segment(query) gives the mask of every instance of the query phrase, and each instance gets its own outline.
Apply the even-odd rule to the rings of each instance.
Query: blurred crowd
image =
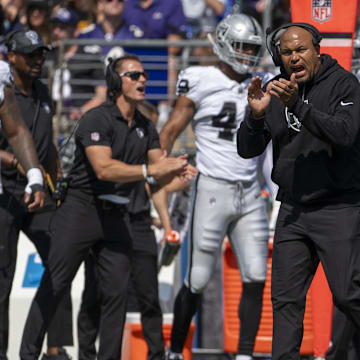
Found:
[[[46,56],[45,72],[42,78],[49,79],[55,101],[61,99],[67,109],[71,120],[78,120],[83,113],[102,102],[105,96],[105,89],[103,85],[104,67],[107,58],[121,55],[124,51],[135,53],[147,64],[157,62],[149,72],[150,83],[147,92],[147,98],[158,106],[160,123],[165,121],[175,98],[175,84],[179,67],[177,60],[182,53],[181,48],[172,46],[167,49],[153,48],[127,48],[108,46],[91,45],[80,47],[76,45],[67,46],[64,53],[59,54],[58,47],[61,40],[72,39],[91,39],[100,41],[142,39],[161,39],[171,41],[186,39],[206,39],[208,34],[213,32],[217,24],[222,18],[230,13],[235,0],[0,0],[0,35],[4,37],[19,29],[27,29],[36,31],[42,39],[52,50]],[[274,27],[290,21],[290,0],[272,0],[271,5],[271,18]],[[266,6],[267,0],[239,0],[240,11],[254,17],[261,23]],[[190,52],[197,59],[212,55],[210,48],[206,50],[195,48]],[[4,45],[0,50],[2,58],[6,59],[6,48]],[[68,71],[54,72],[60,66],[66,65]],[[71,103],[66,99],[71,99]]]
[[[72,10],[76,15],[78,20],[76,37],[86,27],[95,23],[102,23],[104,17],[110,13],[114,16],[120,16],[124,25],[135,38],[152,38],[163,37],[164,33],[158,32],[156,28],[141,29],[141,31],[132,26],[131,19],[132,10],[138,6],[146,13],[151,13],[151,8],[156,7],[160,12],[166,7],[178,11],[176,15],[182,18],[178,24],[166,24],[177,28],[172,30],[187,38],[197,37],[203,31],[213,30],[219,20],[230,12],[235,0],[173,0],[169,1],[153,0],[28,0],[0,0],[0,7],[0,35],[4,35],[16,29],[29,28],[37,31],[46,43],[50,43],[54,40],[52,36],[52,24],[48,20],[61,6]],[[273,25],[277,26],[290,21],[290,0],[273,0],[271,6]],[[267,0],[240,0],[241,12],[253,16],[261,23]],[[175,14],[166,13],[170,16]]]

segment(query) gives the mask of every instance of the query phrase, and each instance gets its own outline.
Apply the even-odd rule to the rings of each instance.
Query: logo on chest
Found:
[[[144,129],[140,128],[136,128],[136,131],[140,139],[142,139],[145,135]]]
[[[47,103],[43,102],[42,101],[41,106],[47,114],[50,114],[51,110],[49,105]]]

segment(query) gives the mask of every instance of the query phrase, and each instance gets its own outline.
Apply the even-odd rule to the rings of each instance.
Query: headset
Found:
[[[313,40],[313,44],[315,48],[319,49],[322,38],[320,33],[317,28],[310,24],[306,23],[298,22],[299,23],[291,23],[281,26],[273,31],[269,28],[267,28],[266,33],[266,46],[271,56],[275,66],[282,66],[282,63],[280,51],[280,38],[282,34],[286,29],[294,26],[303,28],[312,34]]]
[[[109,62],[106,68],[106,75],[105,75],[107,87],[107,95],[109,99],[113,100],[117,99],[116,98],[122,90],[122,80],[118,73],[117,73],[115,69],[117,62],[120,58],[113,59],[110,56],[108,60]]]

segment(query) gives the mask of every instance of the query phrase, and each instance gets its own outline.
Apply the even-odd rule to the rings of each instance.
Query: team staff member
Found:
[[[0,297],[0,357],[5,359],[8,346],[9,320],[9,299],[16,266],[17,247],[19,232],[23,231],[34,244],[41,257],[43,263],[46,263],[49,249],[50,236],[49,229],[50,221],[56,207],[47,190],[46,210],[34,213],[29,212],[21,200],[26,184],[26,179],[24,171],[12,153],[5,137],[0,133],[0,146],[1,172],[4,190],[4,194],[0,197],[0,226],[2,230],[1,246]],[[47,48],[36,32],[32,31],[21,30],[9,36],[6,43],[8,48],[8,58],[14,79],[16,100],[23,118],[33,137],[42,168],[51,175],[52,181],[55,183],[57,177],[61,176],[57,152],[52,140],[52,106],[47,87],[39,80],[45,52]],[[48,354],[60,359],[69,359],[64,350],[59,354],[58,346],[73,345],[72,336],[72,315],[70,289],[69,288],[54,321],[49,329],[48,338]]]
[[[43,177],[39,167],[40,165],[34,144],[29,130],[23,120],[16,101],[14,92],[13,79],[9,66],[5,61],[0,61],[0,128],[6,137],[8,142],[27,176],[27,185],[25,189],[24,201],[29,211],[34,211],[41,208],[44,204]],[[0,195],[3,191],[0,177]]]
[[[129,284],[129,298],[127,311],[140,311],[144,337],[148,347],[147,360],[164,360],[164,342],[162,332],[162,312],[159,304],[157,270],[157,246],[154,232],[151,227],[152,221],[150,214],[150,207],[149,194],[152,195],[152,199],[160,217],[165,234],[172,230],[171,225],[165,188],[152,192],[145,180],[136,182],[133,187],[130,195],[128,209],[133,242],[133,252],[131,272],[131,280]],[[78,328],[79,360],[88,360],[96,358],[96,349],[95,345],[100,323],[100,299],[97,282],[98,278],[95,267],[94,257],[91,251],[85,262],[85,286],[82,296],[82,300],[78,317]],[[140,112],[156,124],[157,116],[156,109],[151,103],[143,102],[137,106]]]
[[[298,359],[303,330],[303,321],[306,294],[320,260],[332,291],[335,304],[360,328],[360,241],[359,222],[360,200],[360,138],[359,134],[360,86],[356,77],[344,69],[329,55],[319,53],[321,36],[312,25],[294,23],[275,30],[267,39],[275,63],[281,66],[282,73],[267,85],[266,89],[262,90],[259,77],[252,79],[248,92],[248,101],[251,110],[239,129],[237,146],[239,155],[247,158],[259,155],[271,138],[273,142],[274,164],[272,178],[279,186],[278,199],[282,202],[275,231],[272,272],[272,297],[274,316],[272,360]]]
[[[251,360],[252,354],[261,314],[263,290],[266,277],[266,265],[268,250],[268,224],[264,201],[260,195],[260,188],[257,178],[257,159],[246,160],[238,157],[236,151],[236,130],[244,118],[247,104],[246,91],[250,78],[250,66],[255,66],[261,59],[262,29],[255,19],[241,14],[231,14],[217,25],[214,46],[214,51],[221,61],[218,66],[203,66],[189,67],[180,74],[177,86],[179,96],[174,111],[160,134],[161,147],[170,151],[175,140],[191,121],[193,126],[197,150],[196,162],[199,173],[193,190],[188,267],[184,284],[176,297],[174,308],[174,325],[172,330],[169,360],[180,360],[191,320],[197,310],[197,305],[204,290],[212,275],[224,237],[228,235],[232,247],[236,256],[243,283],[243,291],[239,309],[239,315],[241,326],[236,360]]]
[[[45,332],[65,289],[69,286],[82,262],[91,248],[96,258],[96,269],[99,275],[101,290],[101,307],[100,340],[98,359],[119,359],[121,355],[121,343],[126,310],[127,286],[130,270],[132,244],[127,212],[123,203],[124,197],[128,197],[135,182],[151,176],[158,180],[168,180],[176,174],[182,174],[186,169],[186,156],[175,158],[168,158],[161,152],[157,133],[153,124],[136,110],[137,104],[144,100],[147,76],[139,59],[132,55],[127,55],[110,63],[107,68],[106,78],[109,101],[87,112],[82,119],[76,134],[76,146],[75,162],[70,175],[70,187],[67,198],[57,212],[54,222],[54,235],[52,239],[48,264],[40,286],[31,307],[24,331],[20,354],[23,360],[38,358]]]

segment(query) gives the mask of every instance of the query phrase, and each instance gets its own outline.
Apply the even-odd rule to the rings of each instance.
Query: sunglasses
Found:
[[[134,71],[130,71],[132,72],[125,72],[118,75],[121,77],[125,76],[130,78],[131,80],[136,81],[142,76],[147,80],[148,80],[148,73],[146,72]]]

